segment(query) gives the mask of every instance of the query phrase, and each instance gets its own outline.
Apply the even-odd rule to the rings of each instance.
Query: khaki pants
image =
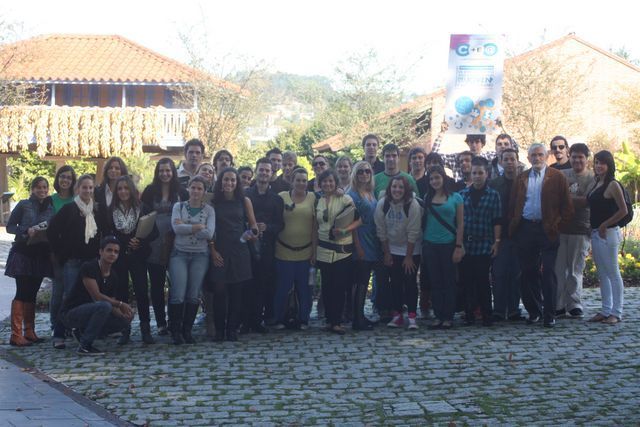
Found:
[[[559,247],[556,259],[555,270],[557,278],[557,287],[556,310],[564,310],[568,311],[578,308],[582,310],[581,297],[583,277],[583,273],[585,266],[585,259],[588,253],[590,246],[590,240],[588,235],[580,235],[560,234],[559,239]]]

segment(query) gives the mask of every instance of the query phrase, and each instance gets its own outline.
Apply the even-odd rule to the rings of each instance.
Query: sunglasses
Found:
[[[323,220],[324,222],[328,222],[328,208],[325,208],[323,211]]]
[[[361,169],[356,172],[357,175],[361,175],[366,174],[370,175],[373,172],[369,169]]]
[[[558,151],[556,150],[561,150],[565,149],[565,145],[554,145],[556,146],[552,146],[552,150]]]
[[[320,166],[321,166],[321,167],[326,165],[326,163],[322,161],[317,161],[319,162],[313,162],[312,165],[313,167]]]

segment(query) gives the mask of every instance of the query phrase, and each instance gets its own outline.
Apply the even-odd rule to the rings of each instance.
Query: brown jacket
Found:
[[[547,166],[545,173],[542,189],[541,202],[543,228],[549,240],[554,241],[558,239],[560,227],[565,225],[573,218],[574,210],[566,178],[562,172]],[[509,236],[513,237],[517,230],[521,220],[527,192],[529,175],[532,169],[528,169],[518,175],[512,187],[509,208]]]

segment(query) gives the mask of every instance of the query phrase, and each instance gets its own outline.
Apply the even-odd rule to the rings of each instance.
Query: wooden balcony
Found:
[[[115,155],[123,156],[132,155],[142,152],[160,152],[182,147],[185,141],[198,136],[198,113],[196,109],[169,109],[161,107],[78,107],[56,106],[8,106],[0,108],[0,153],[18,153],[24,150],[35,150],[40,157],[51,156],[103,158]]]

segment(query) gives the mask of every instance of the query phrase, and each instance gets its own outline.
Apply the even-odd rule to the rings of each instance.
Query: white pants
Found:
[[[618,252],[620,243],[622,239],[621,231],[619,227],[607,229],[606,238],[602,239],[598,234],[597,230],[592,230],[592,252],[598,275],[602,300],[602,308],[600,313],[605,316],[613,315],[621,319],[622,317],[623,295],[623,283],[619,268],[618,259]]]
[[[559,246],[556,259],[555,270],[557,278],[556,310],[563,310],[570,311],[576,308],[582,309],[581,296],[583,281],[583,273],[585,266],[585,259],[588,254],[590,243],[590,239],[588,235],[559,234]]]

